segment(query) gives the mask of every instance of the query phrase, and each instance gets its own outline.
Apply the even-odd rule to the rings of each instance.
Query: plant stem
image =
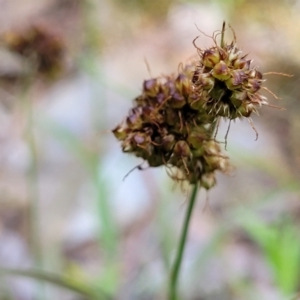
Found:
[[[188,230],[192,212],[195,202],[198,190],[198,184],[195,184],[192,191],[189,201],[182,230],[180,239],[174,264],[171,271],[170,281],[169,292],[169,300],[177,300],[177,286],[178,278],[182,260],[184,249],[186,243],[187,235]]]
[[[30,229],[30,244],[33,257],[34,261],[34,267],[38,269],[42,269],[43,265],[43,257],[41,245],[40,220],[39,211],[39,202],[40,204],[38,183],[39,179],[38,168],[38,156],[35,136],[34,131],[34,109],[32,101],[29,96],[29,89],[32,82],[30,77],[27,82],[24,83],[23,92],[23,107],[27,123],[25,130],[25,136],[27,143],[30,155],[30,163],[28,171],[28,184],[29,194],[28,194],[30,201],[29,207]],[[37,299],[45,299],[45,288],[43,282],[38,282],[36,285],[36,295]]]
[[[224,21],[222,26],[221,37],[220,47],[223,48],[224,48],[224,40],[225,26],[225,21]]]

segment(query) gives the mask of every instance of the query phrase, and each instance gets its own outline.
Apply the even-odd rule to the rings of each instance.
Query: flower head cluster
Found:
[[[220,144],[215,140],[214,132],[221,117],[231,120],[244,117],[249,118],[252,112],[257,112],[257,108],[263,105],[268,105],[266,98],[259,93],[263,82],[263,76],[255,67],[251,67],[252,61],[242,55],[242,51],[237,48],[235,40],[229,44],[224,43],[224,27],[222,29],[221,45],[217,46],[216,39],[212,36],[215,46],[208,49],[202,50],[196,46],[200,59],[182,68],[178,75],[164,76],[144,81],[142,93],[134,101],[134,106],[130,111],[126,119],[113,130],[114,135],[122,144],[123,152],[133,153],[136,157],[140,157],[152,167],[164,165],[173,179],[194,184],[198,183],[209,190],[215,183],[215,171],[227,172],[229,165],[229,158],[222,154]]]
[[[149,166],[154,167],[164,165],[168,168],[170,176],[174,179],[191,183],[200,183],[203,187],[210,188],[215,184],[215,170],[226,171],[228,167],[228,158],[221,153],[220,145],[211,138],[216,116],[208,113],[198,105],[197,97],[192,79],[196,65],[191,64],[183,68],[177,76],[165,76],[144,81],[142,94],[135,99],[135,105],[130,111],[125,121],[116,127],[113,132],[117,139],[122,141],[122,148],[124,152],[132,153],[148,162]]]
[[[215,46],[205,50],[202,50],[196,46],[200,56],[194,76],[193,81],[198,97],[199,104],[208,114],[221,117],[229,118],[230,120],[243,117],[250,117],[252,112],[257,113],[257,107],[264,105],[269,105],[266,100],[266,97],[262,96],[259,92],[264,81],[262,73],[258,72],[257,67],[251,67],[252,60],[247,59],[247,55],[242,55],[242,51],[238,49],[234,40],[232,43],[219,46]]]

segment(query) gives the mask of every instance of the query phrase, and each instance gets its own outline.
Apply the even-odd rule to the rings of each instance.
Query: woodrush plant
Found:
[[[45,79],[52,80],[57,79],[61,74],[65,68],[65,58],[66,46],[61,37],[50,28],[37,24],[26,27],[21,30],[8,31],[3,34],[0,39],[4,46],[14,53],[19,55],[25,60],[28,65],[30,73],[26,76],[31,75],[31,77],[40,76]]]
[[[123,152],[130,153],[143,159],[151,167],[165,166],[170,177],[178,182],[187,182],[193,187],[189,201],[175,260],[171,273],[169,291],[169,300],[177,299],[177,284],[189,223],[197,194],[198,188],[211,189],[216,183],[215,172],[220,171],[226,174],[230,169],[229,159],[222,151],[220,142],[216,140],[217,130],[221,119],[229,120],[229,125],[232,120],[247,118],[256,133],[256,140],[258,135],[251,119],[252,112],[258,114],[258,110],[262,105],[280,108],[269,104],[266,97],[259,92],[264,89],[277,97],[264,86],[263,74],[258,71],[258,66],[252,66],[252,60],[247,58],[237,46],[236,37],[232,29],[234,40],[230,43],[224,42],[225,21],[221,31],[215,31],[212,37],[213,46],[207,49],[201,49],[196,44],[197,36],[193,42],[199,58],[184,66],[181,65],[177,75],[162,76],[144,81],[141,95],[135,98],[133,107],[124,121],[111,131],[120,142]],[[228,128],[225,138],[225,149],[227,141]],[[216,41],[220,35],[220,46]],[[266,74],[284,74],[272,72]]]

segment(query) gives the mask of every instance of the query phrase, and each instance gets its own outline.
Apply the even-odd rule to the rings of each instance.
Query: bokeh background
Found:
[[[229,176],[219,174],[217,186],[208,193],[201,191],[193,215],[180,280],[181,299],[194,300],[257,300],[296,300],[300,285],[300,135],[299,77],[300,73],[300,0],[215,0],[211,1],[165,0],[156,1],[136,0],[0,0],[0,7],[0,295],[0,299],[12,300],[83,299],[105,299],[140,300],[165,300],[170,267],[175,253],[189,190],[173,183],[162,168],[133,172],[123,181],[124,176],[142,161],[122,153],[119,144],[110,132],[125,116],[136,96],[141,92],[143,79],[176,72],[179,66],[197,53],[191,41],[199,35],[198,44],[202,48],[211,46],[213,41],[198,31],[195,25],[209,35],[220,29],[224,20],[234,28],[239,47],[252,58],[261,72],[282,72],[292,74],[292,78],[267,74],[265,85],[282,100],[278,100],[265,91],[270,103],[286,108],[282,110],[262,107],[259,117],[252,117],[260,138],[255,142],[255,133],[246,120],[234,122],[230,128],[227,151],[235,168]],[[224,139],[228,124],[222,123],[217,138]],[[24,38],[34,42],[22,52],[20,48]],[[51,56],[51,61],[39,60],[39,53]],[[227,30],[225,39],[230,42],[234,36]],[[36,30],[43,36],[33,40]]]

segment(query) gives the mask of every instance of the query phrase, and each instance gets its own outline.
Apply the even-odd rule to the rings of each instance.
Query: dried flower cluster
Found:
[[[200,181],[202,186],[209,188],[215,184],[214,170],[226,171],[228,163],[228,158],[222,155],[219,144],[211,138],[212,131],[215,117],[206,113],[205,110],[197,106],[197,93],[192,82],[193,70],[195,66],[189,64],[179,73],[177,77],[169,76],[152,79],[144,81],[143,91],[141,95],[135,99],[135,107],[132,108],[126,120],[112,131],[118,139],[122,142],[122,148],[124,152],[134,153],[137,157],[141,157],[148,162],[149,166],[155,167],[163,165],[170,167],[176,167],[178,171],[174,173],[170,168],[170,176],[178,180],[186,180],[192,183],[196,183]]]
[[[198,95],[198,105],[202,107],[208,114],[216,116],[228,118],[230,120],[243,117],[250,117],[252,112],[257,113],[257,107],[268,104],[265,97],[258,92],[262,88],[263,76],[257,69],[257,67],[251,67],[252,60],[247,59],[247,55],[242,56],[242,51],[237,48],[235,40],[229,44],[225,44],[220,47],[216,45],[206,50],[202,50],[196,46],[194,39],[194,44],[198,51],[200,58],[193,79],[194,86]]]
[[[125,121],[112,130],[116,138],[122,142],[122,148],[124,152],[132,153],[148,162],[149,166],[154,167],[164,165],[173,179],[181,181],[187,181],[192,184],[198,183],[207,189],[215,185],[215,171],[227,172],[229,165],[229,158],[222,154],[220,144],[215,140],[214,132],[220,118],[226,118],[230,120],[243,117],[249,118],[252,112],[257,112],[257,107],[268,104],[265,97],[258,93],[263,82],[263,77],[256,67],[251,67],[251,60],[247,59],[237,47],[235,41],[229,44],[223,42],[224,27],[223,27],[221,46],[217,46],[216,40],[213,35],[214,46],[206,50],[202,50],[196,46],[200,59],[180,69],[178,75],[164,76],[144,81],[142,94],[134,100],[135,106],[131,109]]]
[[[33,26],[26,28],[22,31],[16,31],[6,32],[2,39],[5,45],[12,51],[27,59],[31,66],[32,70],[37,72],[45,77],[52,78],[61,72],[63,65],[63,57],[65,48],[60,38],[50,30],[43,26]]]

